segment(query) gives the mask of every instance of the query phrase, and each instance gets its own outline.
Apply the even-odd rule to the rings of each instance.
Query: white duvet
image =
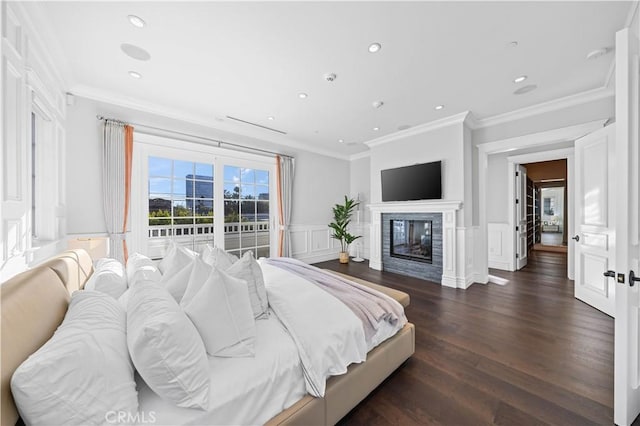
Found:
[[[154,425],[197,425],[262,424],[292,405],[308,393],[315,396],[324,396],[327,377],[344,374],[350,364],[365,361],[368,350],[397,332],[396,327],[382,325],[372,342],[366,343],[362,322],[347,306],[330,294],[303,278],[284,270],[261,262],[270,308],[270,318],[256,321],[255,357],[235,358],[209,357],[210,389],[209,408],[205,411],[196,409],[180,408],[160,398],[138,376],[139,412],[147,419],[153,414]]]
[[[270,306],[287,329],[297,346],[303,368],[307,392],[314,396],[324,397],[326,380],[329,376],[346,373],[348,365],[365,361],[368,349],[362,324],[349,308],[333,296],[303,278],[279,268],[261,262]]]

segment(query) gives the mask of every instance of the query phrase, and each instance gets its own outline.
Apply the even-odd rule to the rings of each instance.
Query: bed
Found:
[[[219,388],[216,392],[217,410],[202,411],[182,408],[169,409],[138,377],[137,386],[141,412],[154,412],[159,424],[211,424],[221,417],[232,423],[264,423],[270,425],[319,424],[335,424],[406,360],[414,353],[415,336],[414,326],[410,323],[367,353],[365,362],[351,364],[346,373],[330,377],[327,381],[322,397],[311,397],[300,380],[300,361],[294,346],[279,345],[278,352],[269,349],[279,338],[284,332],[275,315],[269,315],[268,319],[255,322],[260,330],[256,342],[256,359],[247,364],[245,378],[230,373],[228,380],[245,381],[244,391],[235,394]],[[10,379],[17,367],[48,340],[63,320],[72,292],[81,288],[93,272],[92,262],[86,251],[72,250],[61,254],[39,266],[23,273],[2,284],[1,289],[2,317],[2,356],[1,360],[2,388],[2,425],[16,424],[19,416],[11,394]],[[263,364],[281,365],[278,377],[256,383],[249,380],[254,375],[250,369]],[[353,279],[364,285],[371,286],[397,300],[406,307],[410,301],[407,294],[363,281]],[[211,357],[209,361],[218,371],[224,371],[227,359]],[[260,408],[249,418],[238,415],[249,405]],[[298,383],[287,388],[279,385],[279,380]]]

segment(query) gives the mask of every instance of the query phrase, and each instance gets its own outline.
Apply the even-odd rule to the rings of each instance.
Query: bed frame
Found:
[[[82,288],[93,271],[92,260],[85,250],[78,249],[64,252],[38,266],[20,274],[0,285],[1,321],[1,344],[0,363],[1,385],[1,412],[0,421],[2,425],[15,425],[20,418],[11,393],[10,382],[12,374],[23,361],[49,340],[64,318],[72,292]],[[281,425],[328,425],[336,423],[363,399],[407,359],[415,352],[415,333],[413,324],[408,323],[402,330],[370,352],[365,363],[351,365],[346,374],[329,378],[324,398],[315,398],[308,395],[267,422],[268,426]],[[409,305],[409,296],[405,293],[356,279],[354,280],[382,291],[393,297],[405,306]]]

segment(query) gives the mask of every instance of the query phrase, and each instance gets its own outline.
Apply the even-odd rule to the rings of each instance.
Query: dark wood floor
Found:
[[[573,282],[566,278],[566,254],[533,251],[527,267],[516,273],[490,270],[490,274],[508,281],[504,284],[475,284],[466,290],[450,289],[425,281],[370,269],[366,263],[341,265],[335,261],[321,263],[316,266],[335,270],[405,291],[411,295],[411,304],[406,310],[407,318],[416,325],[416,353],[341,421],[341,425],[401,425],[424,424],[463,425],[497,424],[502,425],[605,425],[613,423],[613,319],[573,298]]]

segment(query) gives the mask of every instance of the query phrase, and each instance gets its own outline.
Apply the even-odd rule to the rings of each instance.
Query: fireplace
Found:
[[[371,211],[371,225],[370,268],[387,271],[419,278],[455,288],[466,288],[473,282],[469,267],[473,262],[472,252],[464,249],[473,247],[473,233],[457,226],[457,216],[462,207],[462,202],[445,200],[428,200],[424,201],[392,202],[373,203],[368,205]],[[431,261],[408,259],[391,255],[392,241],[390,234],[394,221],[414,221],[414,233],[416,228],[425,227],[424,222],[430,222],[431,250]],[[403,255],[408,254],[397,245],[393,249]],[[403,222],[406,234],[411,226]],[[422,237],[418,240],[414,237],[414,248],[418,241],[422,244]],[[419,255],[425,258],[428,251],[424,251],[425,255]],[[423,223],[416,226],[416,221]]]
[[[384,270],[428,280],[434,282],[440,282],[442,278],[442,213],[384,213],[381,220],[382,264]]]
[[[432,263],[432,220],[419,220],[391,219],[390,228],[390,256],[393,257],[428,263]]]

